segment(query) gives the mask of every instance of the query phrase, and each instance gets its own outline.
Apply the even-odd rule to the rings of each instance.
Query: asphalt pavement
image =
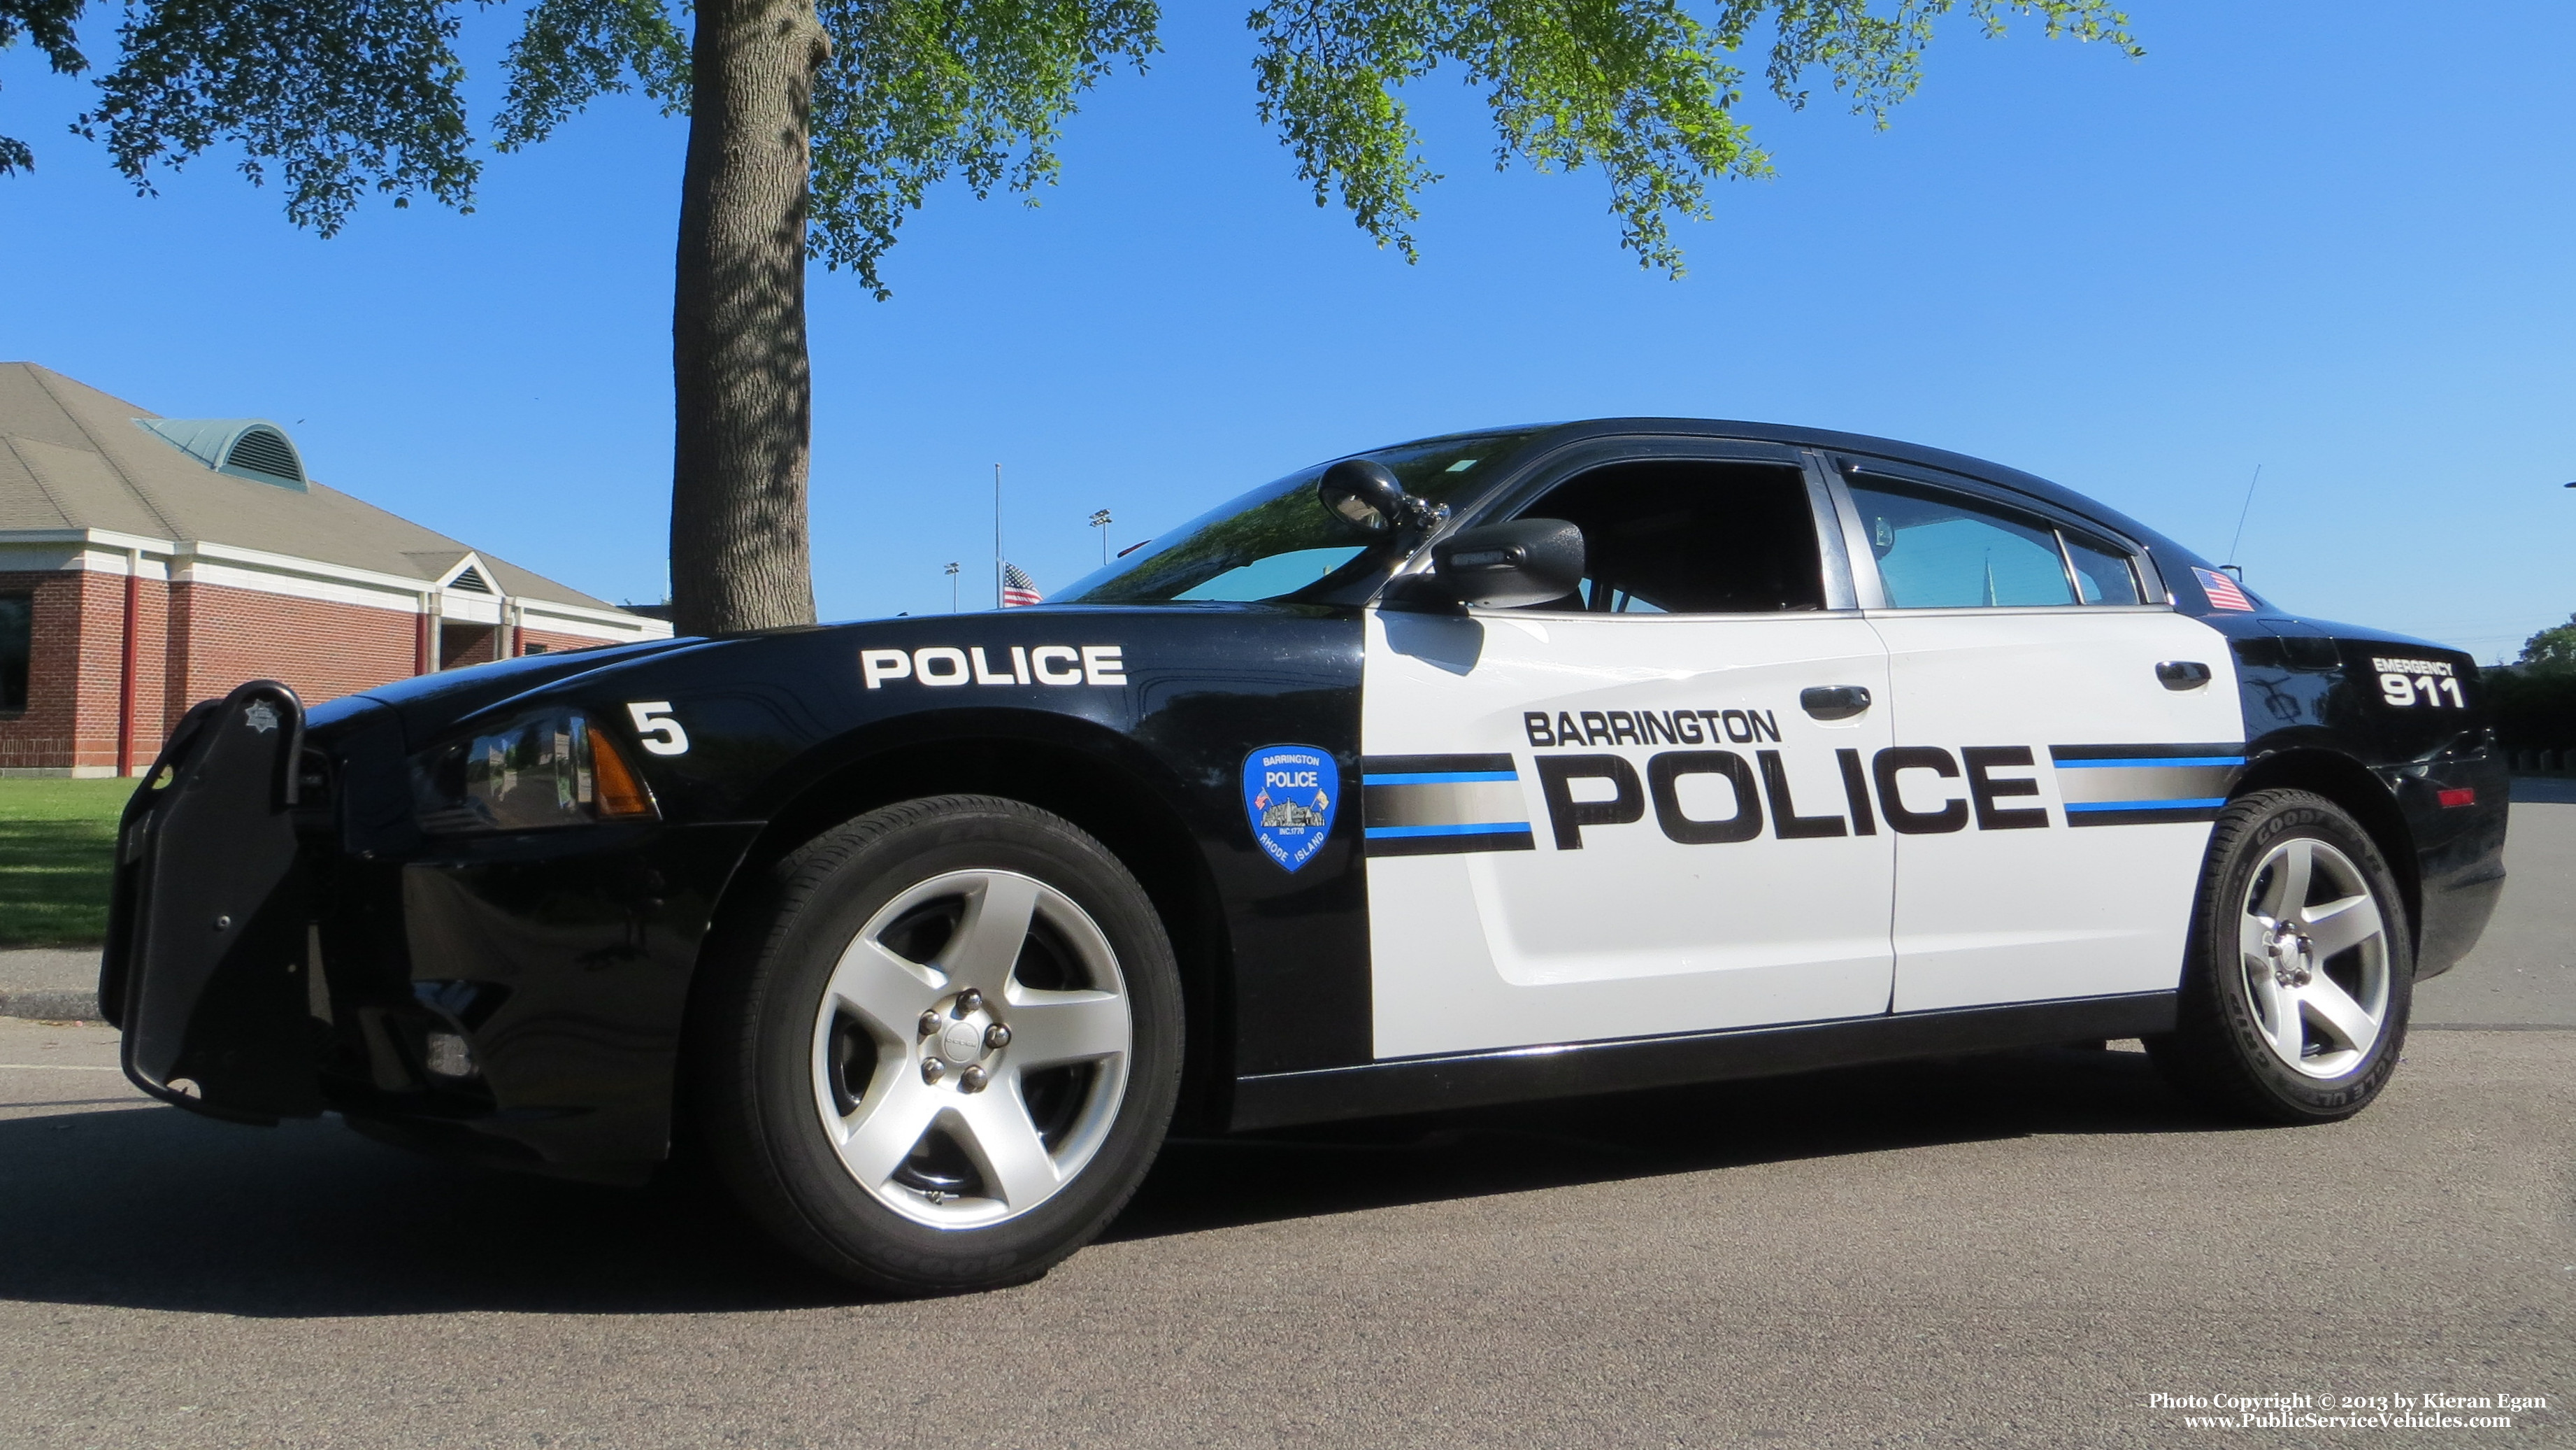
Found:
[[[2419,1030],[2386,1097],[2350,1123],[2295,1130],[2235,1129],[2188,1112],[2134,1050],[2021,1052],[1335,1130],[1291,1141],[1175,1144],[1110,1235],[1034,1286],[927,1303],[874,1302],[818,1280],[685,1188],[615,1191],[455,1168],[383,1149],[327,1122],[237,1129],[149,1103],[121,1081],[106,1028],[0,1020],[0,1445],[1534,1445],[2576,1445],[2576,892],[2576,800],[2516,806],[2509,888],[2496,927],[2470,962],[2419,991]],[[2505,1418],[2509,1426],[2193,1428],[2190,1398],[2273,1397],[2294,1422],[2324,1397],[2387,1401],[2394,1417]]]

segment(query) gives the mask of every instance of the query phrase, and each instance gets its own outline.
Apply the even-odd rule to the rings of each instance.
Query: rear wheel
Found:
[[[2187,1095],[2227,1114],[2285,1123],[2335,1120],[2360,1111],[2383,1089],[2398,1060],[2411,1004],[2412,960],[2404,908],[2392,873],[2359,823],[2330,801],[2306,791],[2258,792],[2230,805],[2215,827],[2200,891],[2175,1032],[2146,1043],[2160,1070]]]
[[[963,795],[906,802],[845,823],[794,854],[772,873],[772,927],[756,958],[740,966],[709,1038],[702,1109],[709,1151],[742,1204],[785,1243],[834,1272],[877,1289],[914,1294],[990,1287],[1036,1277],[1099,1231],[1131,1195],[1153,1158],[1172,1110],[1181,1058],[1179,986],[1167,938],[1147,896],[1105,848],[1065,820],[1017,802]]]

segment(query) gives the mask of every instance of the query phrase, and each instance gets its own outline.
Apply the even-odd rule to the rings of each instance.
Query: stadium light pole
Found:
[[[959,612],[959,587],[960,563],[951,560],[945,567],[944,573],[950,577],[952,585],[952,614]]]
[[[1090,518],[1089,525],[1100,531],[1104,568],[1110,563],[1108,527],[1112,521],[1110,511],[1106,509],[1096,510]]]

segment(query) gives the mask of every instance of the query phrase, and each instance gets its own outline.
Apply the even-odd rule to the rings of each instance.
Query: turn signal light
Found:
[[[604,818],[650,817],[657,814],[652,798],[615,742],[605,735],[590,733],[587,737],[591,752],[592,775],[597,813]]]

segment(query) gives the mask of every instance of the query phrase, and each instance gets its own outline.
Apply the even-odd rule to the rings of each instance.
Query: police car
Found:
[[[189,1110],[250,1122],[331,1111],[380,1138],[560,1174],[633,1182],[681,1148],[701,1152],[757,1221],[831,1272],[898,1293],[994,1286],[1041,1274],[1117,1213],[1169,1132],[1226,1133],[2030,1044],[2140,1036],[2178,1088],[2231,1115],[2296,1124],[2349,1116],[2380,1092],[2398,1060],[2413,982],[2452,965],[2479,936],[2501,885],[2507,783],[2468,655],[2284,612],[2153,530],[2034,476],[1875,437],[1661,418],[1497,430],[1386,447],[1279,479],[1175,530],[1040,607],[556,653],[406,681],[311,709],[264,681],[192,710],[126,813],[102,993],[138,1085]]]

